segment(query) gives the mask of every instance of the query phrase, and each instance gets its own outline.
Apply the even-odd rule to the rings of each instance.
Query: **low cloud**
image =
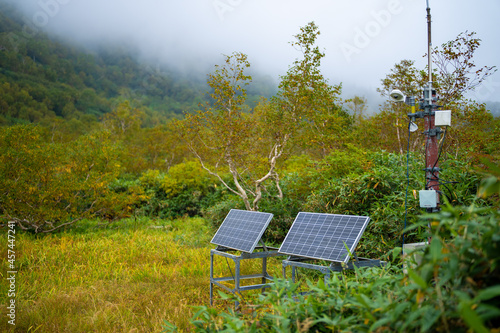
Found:
[[[277,80],[301,54],[288,44],[301,27],[314,20],[321,30],[319,46],[327,53],[323,63],[323,72],[333,85],[342,81],[349,98],[354,94],[364,95],[369,99],[377,99],[376,88],[395,63],[403,59],[415,59],[419,67],[425,67],[425,61],[422,57],[426,50],[427,43],[425,1],[415,0],[367,0],[347,1],[315,0],[311,1],[287,0],[266,1],[262,0],[142,0],[26,0],[21,1],[5,0],[17,5],[23,12],[26,25],[33,30],[43,30],[87,46],[113,42],[127,43],[135,47],[143,58],[164,63],[181,70],[205,71],[221,61],[221,55],[236,51],[246,53],[254,69],[270,75]],[[498,65],[500,52],[496,34],[500,27],[496,16],[500,8],[500,3],[495,0],[483,0],[480,6],[472,6],[471,1],[459,0],[431,1],[433,20],[433,41],[435,46],[453,39],[463,30],[476,31],[483,41],[477,60],[478,65]]]

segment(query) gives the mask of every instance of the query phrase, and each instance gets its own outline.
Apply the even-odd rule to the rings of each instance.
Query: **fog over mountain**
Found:
[[[319,26],[321,34],[318,44],[327,53],[323,63],[323,72],[332,84],[343,83],[344,98],[356,95],[366,96],[373,110],[382,101],[375,90],[396,63],[403,59],[414,59],[418,68],[425,68],[427,45],[426,0],[363,0],[349,1],[315,0],[309,1],[287,0],[192,0],[186,1],[162,0],[3,0],[16,5],[23,13],[26,33],[36,38],[37,32],[44,31],[89,47],[104,43],[125,43],[135,48],[140,57],[155,64],[166,64],[179,70],[206,73],[223,60],[221,55],[239,51],[247,54],[254,70],[270,75],[277,81],[300,54],[289,43],[302,26],[313,20]],[[500,10],[500,0],[483,0],[476,2],[461,0],[430,0],[432,19],[433,46],[437,46],[454,38],[463,31],[475,31],[482,42],[475,59],[477,66],[499,66],[500,52],[499,39],[500,23],[497,17]],[[470,97],[483,101],[500,101],[500,74],[496,73]]]

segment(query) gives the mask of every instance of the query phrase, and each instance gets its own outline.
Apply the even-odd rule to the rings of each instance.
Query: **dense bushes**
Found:
[[[372,154],[370,160],[372,167],[368,170],[360,174],[334,180],[315,190],[308,199],[305,209],[309,211],[320,211],[328,213],[369,216],[371,221],[358,248],[358,253],[363,256],[372,257],[379,257],[396,246],[400,246],[402,241],[401,234],[405,224],[405,198],[407,202],[408,213],[406,217],[408,224],[415,223],[418,204],[413,192],[424,187],[419,178],[420,174],[418,166],[420,161],[411,158],[409,185],[406,175],[406,157],[399,155],[380,152]],[[410,235],[409,240],[417,242],[416,235]],[[408,185],[410,194],[407,199],[405,192]]]
[[[157,170],[148,170],[139,176],[129,175],[123,175],[112,184],[113,189],[118,192],[121,192],[141,194],[142,200],[136,202],[135,209],[135,214],[141,216],[146,216],[156,218],[175,218],[185,216],[201,216],[202,209],[216,205],[220,198],[225,196],[225,192],[217,182],[203,170],[199,163],[192,161],[187,161],[175,165],[166,172],[161,172]]]
[[[116,148],[109,139],[108,133],[101,132],[81,137],[77,140],[65,143],[52,142],[47,138],[48,132],[39,127],[26,125],[4,128],[0,129],[0,222],[13,221],[22,229],[37,232],[49,232],[74,223],[84,218],[97,217],[110,219],[130,213],[133,196],[123,195],[111,190],[109,186],[119,173],[119,167],[116,157]]]
[[[295,294],[299,285],[282,281],[275,284],[270,292],[252,301],[255,305],[250,307],[248,311],[222,313],[213,308],[201,307],[192,320],[197,332],[299,332],[304,331],[333,332],[422,332],[433,331],[456,332],[486,332],[490,329],[498,330],[500,326],[500,214],[498,204],[492,207],[479,208],[474,205],[463,207],[445,206],[440,213],[425,216],[414,226],[432,224],[432,240],[423,254],[422,261],[405,275],[401,268],[401,263],[380,268],[355,269],[354,275],[347,273],[334,275],[326,286],[321,279],[318,283],[306,282],[310,293],[306,295]],[[392,255],[397,255],[397,251],[392,251]]]
[[[423,162],[411,154],[408,167],[410,178],[408,185],[406,156],[384,152],[367,153],[350,146],[346,151],[334,152],[318,163],[305,156],[295,157],[289,160],[282,177],[283,200],[279,200],[271,189],[267,192],[259,210],[275,214],[264,236],[267,242],[281,243],[299,211],[369,216],[371,221],[357,250],[360,255],[375,258],[379,257],[391,249],[402,244],[403,240],[402,233],[405,223],[409,226],[417,221],[417,216],[423,211],[419,208],[418,191],[424,187],[424,173],[422,169]],[[473,199],[479,183],[479,177],[468,162],[450,160],[441,162],[442,178],[448,182],[443,187],[443,191],[454,205],[469,204]],[[226,202],[218,202],[215,206],[204,208],[205,216],[213,226],[218,227],[230,208],[242,208],[234,196],[227,196]],[[405,242],[418,242],[422,240],[422,228],[413,229],[405,234]],[[408,186],[408,197],[406,197],[406,187]],[[404,207],[407,200],[407,213]]]

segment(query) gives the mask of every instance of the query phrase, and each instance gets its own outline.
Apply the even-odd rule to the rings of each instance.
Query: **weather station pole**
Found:
[[[423,109],[424,123],[425,147],[425,191],[436,191],[421,194],[430,196],[435,195],[435,204],[429,205],[432,207],[427,207],[427,212],[434,212],[439,211],[439,166],[438,162],[439,154],[439,149],[438,138],[441,133],[441,129],[435,125],[435,113],[438,107],[435,103],[437,99],[436,91],[433,89],[432,74],[432,50],[431,27],[431,16],[430,12],[429,1],[427,0],[427,17],[428,39],[428,82],[424,89],[424,94],[423,99],[420,104],[420,108]]]
[[[411,96],[407,97],[399,89],[394,89],[390,94],[391,99],[395,102],[403,102],[411,106],[411,112],[408,116],[410,121],[409,124],[409,134],[418,130],[418,126],[414,123],[417,118],[424,118],[425,152],[425,185],[424,190],[419,191],[420,207],[425,208],[427,212],[438,212],[440,209],[440,180],[439,176],[440,170],[438,162],[440,155],[440,149],[439,145],[440,135],[447,132],[441,130],[440,126],[451,126],[451,110],[437,111],[441,106],[437,105],[437,96],[436,91],[433,87],[432,72],[432,50],[431,27],[431,15],[430,11],[429,0],[427,0],[427,8],[428,48],[428,82],[423,88],[423,98],[420,99],[418,104],[421,111],[415,112],[416,97]]]
[[[440,170],[438,162],[440,155],[440,149],[439,145],[440,135],[444,132],[443,139],[446,132],[441,130],[440,126],[451,126],[451,110],[437,111],[441,106],[437,105],[437,96],[436,91],[433,87],[432,72],[432,58],[431,17],[429,0],[427,0],[427,8],[428,48],[428,82],[423,88],[423,97],[419,101],[419,109],[422,111],[415,112],[416,97],[411,96],[407,97],[399,89],[393,89],[389,95],[394,102],[403,102],[411,106],[411,113],[409,113],[408,140],[410,140],[410,133],[417,131],[418,127],[415,123],[416,118],[424,118],[425,152],[425,189],[419,191],[420,207],[425,208],[427,212],[431,213],[440,211],[440,179],[439,174]],[[404,233],[403,236],[403,253],[411,253],[428,245],[432,238],[429,236],[427,242],[404,244]],[[409,178],[409,172],[407,166],[408,183],[406,191],[406,197],[408,196]],[[431,225],[428,224],[429,231],[431,234]],[[409,159],[409,141],[408,142],[408,161]],[[405,211],[407,203],[405,198]],[[406,226],[406,213],[405,215],[405,228]]]

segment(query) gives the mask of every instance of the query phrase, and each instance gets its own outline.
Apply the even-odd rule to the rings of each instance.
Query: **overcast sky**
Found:
[[[313,20],[322,32],[318,44],[326,54],[322,67],[323,73],[333,84],[344,83],[344,97],[351,97],[355,94],[368,97],[370,104],[378,101],[376,89],[394,65],[402,59],[414,59],[418,68],[425,68],[426,60],[423,56],[427,50],[426,0],[302,0],[63,0],[10,0],[23,8],[26,24],[84,43],[108,40],[126,40],[138,46],[143,56],[166,62],[180,69],[206,69],[221,61],[221,54],[230,54],[235,51],[246,53],[254,69],[268,74],[277,80],[300,55],[289,43],[301,27]],[[500,66],[500,0],[430,0],[433,45],[438,46],[465,31],[475,31],[482,42],[475,59],[477,65]],[[500,72],[496,74],[471,97],[480,100],[500,101]]]

